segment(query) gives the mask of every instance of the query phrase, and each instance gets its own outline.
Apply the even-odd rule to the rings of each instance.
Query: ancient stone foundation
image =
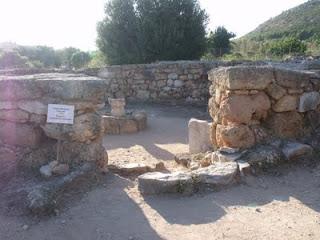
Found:
[[[211,132],[212,143],[218,148],[227,147],[245,149],[260,143],[265,143],[278,138],[283,139],[299,139],[304,138],[313,134],[320,124],[320,96],[319,92],[320,84],[320,77],[314,73],[310,72],[296,71],[269,67],[240,66],[217,69],[209,72],[209,79],[212,83],[210,90],[211,98],[209,101],[209,108],[213,121]]]
[[[69,164],[71,166],[84,162],[97,162],[102,167],[106,166],[107,160],[106,154],[101,142],[103,130],[101,117],[96,111],[104,106],[106,83],[95,77],[89,77],[81,75],[67,74],[35,74],[37,75],[13,76],[0,76],[0,161],[3,166],[13,167],[20,165],[31,167],[38,167],[49,162],[56,160],[57,140],[61,139],[60,162]],[[75,109],[74,125],[66,125],[50,124],[46,122],[48,104],[58,104],[73,105]]]

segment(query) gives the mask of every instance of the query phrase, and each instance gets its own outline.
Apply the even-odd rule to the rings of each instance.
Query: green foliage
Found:
[[[0,69],[20,68],[21,68],[29,66],[28,64],[28,60],[26,57],[20,56],[20,54],[18,52],[14,51],[4,51],[6,52],[2,52],[0,56]]]
[[[61,65],[68,68],[71,68],[71,58],[74,53],[81,52],[81,50],[77,48],[72,47],[68,47],[66,48],[60,49],[56,51],[56,55],[60,64]]]
[[[81,68],[87,66],[88,63],[90,62],[91,58],[89,54],[85,52],[79,51],[81,52],[76,52],[72,55],[70,60],[71,66],[73,66],[75,68]]]
[[[91,54],[91,59],[88,65],[89,68],[101,68],[105,66],[106,65],[105,63],[106,61],[104,56],[101,51],[96,51],[92,53]]]
[[[99,23],[97,28],[98,34],[97,45],[106,58],[107,62],[113,64],[144,63],[165,60],[176,60],[197,59],[204,53],[206,45],[205,34],[205,28],[207,21],[207,16],[204,10],[201,9],[198,0],[110,0],[106,5],[105,11],[106,15],[105,19]]]
[[[300,40],[296,38],[287,38],[275,42],[271,44],[270,48],[266,51],[268,51],[273,55],[277,56],[292,55],[296,55],[296,54],[300,55],[305,53],[307,49],[307,45]]]
[[[214,31],[215,32],[210,32],[209,36],[207,40],[207,46],[208,50],[213,56],[217,57],[221,57],[226,54],[230,53],[231,47],[231,43],[230,39],[235,37],[236,35],[233,33],[228,31],[225,27],[221,26]]]
[[[55,50],[53,48],[45,46],[19,46],[17,50],[20,55],[23,56],[27,57],[31,62],[39,63],[39,62],[45,67],[55,67],[60,65],[60,64],[56,56]]]

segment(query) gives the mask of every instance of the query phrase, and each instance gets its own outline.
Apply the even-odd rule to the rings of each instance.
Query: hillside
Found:
[[[258,41],[262,41],[292,36],[296,36],[303,40],[308,40],[313,38],[317,36],[320,37],[320,0],[311,0],[307,2],[289,10],[285,11],[279,15],[267,21],[259,26],[253,31],[241,38],[242,40],[244,39]]]

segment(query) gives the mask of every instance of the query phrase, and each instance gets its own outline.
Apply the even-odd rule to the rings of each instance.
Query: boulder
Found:
[[[276,102],[277,103],[273,105],[272,108],[275,112],[284,112],[293,111],[297,110],[298,102],[298,98],[297,96],[287,95],[285,96],[284,96]]]
[[[220,147],[242,148],[248,148],[252,147],[255,143],[255,139],[254,135],[252,131],[248,126],[244,125],[231,125],[227,126],[221,125],[217,125],[216,132],[217,145]]]
[[[189,151],[191,154],[202,153],[206,152],[212,149],[212,143],[210,137],[210,126],[211,124],[206,121],[204,121],[196,119],[191,119],[189,122],[188,126],[189,132]]]
[[[301,112],[308,112],[306,111],[316,110],[318,106],[320,103],[320,96],[319,92],[307,92],[309,93],[304,93],[300,98],[298,111]]]
[[[151,172],[153,173],[148,173],[138,176],[138,187],[140,191],[144,194],[152,194],[173,193],[178,193],[191,194],[194,190],[193,181],[192,177],[190,173],[177,172],[173,173],[169,173]]]
[[[55,175],[64,175],[68,174],[70,169],[68,164],[59,164],[53,167],[52,168],[52,173]]]
[[[282,151],[285,156],[289,161],[292,160],[298,159],[302,157],[306,157],[311,156],[313,152],[313,148],[311,146],[304,144],[303,144],[296,142],[289,142],[283,147]]]
[[[237,182],[237,178],[239,174],[239,170],[238,165],[236,162],[227,162],[225,163],[216,163],[210,166],[205,168],[201,168],[192,172],[192,174],[197,184],[201,187],[207,187],[215,189],[220,189],[225,186],[230,185],[231,185]]]

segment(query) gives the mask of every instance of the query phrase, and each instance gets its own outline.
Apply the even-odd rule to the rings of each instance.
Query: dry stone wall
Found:
[[[211,69],[220,66],[227,66],[240,64],[236,62],[212,62],[190,61],[183,62],[164,62],[153,64],[130,65],[112,66],[102,69],[97,73],[98,77],[105,79],[108,85],[107,96],[117,98],[124,97],[129,101],[169,102],[205,103],[206,104],[209,97],[208,87],[209,87],[207,72]]]
[[[211,136],[213,144],[218,147],[227,147],[244,149],[254,146],[255,144],[267,142],[274,138],[289,139],[298,139],[311,135],[319,127],[320,121],[320,76],[313,72],[299,71],[263,66],[238,66],[216,69],[209,72],[209,80],[211,81],[209,107],[210,113],[213,119],[213,124],[211,132]]]
[[[97,78],[76,74],[66,74],[52,73],[50,74],[41,74],[18,76],[0,76],[0,161],[2,166],[13,167],[20,165],[34,167],[38,167],[56,159],[57,140],[61,139],[60,161],[72,165],[82,162],[93,161],[102,165],[106,163],[107,159],[102,143],[101,136],[103,129],[101,122],[101,117],[97,112],[100,108],[104,106],[106,85],[105,81]],[[59,125],[46,122],[48,104],[63,104],[75,106],[75,116],[73,125]]]

